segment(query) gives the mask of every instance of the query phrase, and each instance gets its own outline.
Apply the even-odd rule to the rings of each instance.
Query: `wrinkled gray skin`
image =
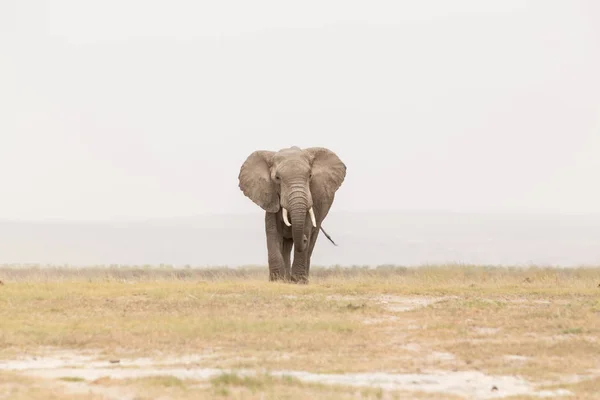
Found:
[[[241,167],[239,175],[239,187],[245,195],[265,211],[265,223],[270,281],[287,280],[298,283],[308,283],[310,260],[322,223],[327,215],[334,200],[335,194],[345,179],[346,167],[335,153],[325,148],[317,147],[302,149],[294,146],[277,152],[264,150],[258,150],[249,155]],[[283,208],[287,209],[289,226],[283,222]],[[309,213],[312,206],[317,226],[313,226]],[[290,264],[292,247],[294,251],[293,263]]]

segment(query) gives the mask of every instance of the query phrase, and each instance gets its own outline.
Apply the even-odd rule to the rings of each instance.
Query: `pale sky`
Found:
[[[276,150],[287,146],[325,146],[336,152],[348,166],[347,175],[332,210],[416,209],[491,212],[537,212],[600,213],[600,3],[594,0],[402,1],[186,1],[106,0],[97,2],[4,0],[0,3],[0,219],[109,220],[170,217],[214,213],[262,212],[238,189],[239,165],[256,149]]]

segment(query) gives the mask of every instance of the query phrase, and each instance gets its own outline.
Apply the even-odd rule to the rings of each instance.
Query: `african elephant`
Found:
[[[322,223],[329,211],[336,193],[346,176],[346,166],[334,152],[324,147],[301,148],[295,146],[277,151],[257,150],[250,154],[240,168],[239,178],[239,187],[244,194],[265,211],[265,225],[270,281],[283,280],[299,283],[308,283],[310,260]],[[294,248],[293,264],[289,265],[292,247]]]

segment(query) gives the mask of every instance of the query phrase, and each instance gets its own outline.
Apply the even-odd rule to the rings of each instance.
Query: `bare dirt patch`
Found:
[[[167,376],[183,380],[205,381],[224,374],[235,374],[241,376],[255,376],[259,373],[265,373],[277,377],[291,377],[307,383],[361,387],[379,388],[394,391],[409,391],[450,394],[467,398],[488,399],[524,395],[543,397],[571,395],[572,393],[564,389],[545,390],[522,378],[511,376],[495,376],[476,371],[430,371],[422,373],[398,374],[381,372],[367,373],[323,374],[291,370],[264,371],[239,369],[229,370],[214,368],[196,368],[194,361],[203,358],[202,354],[153,360],[148,358],[138,359],[125,359],[117,363],[97,359],[88,353],[84,354],[72,351],[63,350],[52,355],[34,357],[28,356],[13,360],[0,361],[0,370],[19,372],[27,377],[57,380],[70,391],[76,393],[94,393],[111,398],[135,398],[135,394],[119,388],[94,386],[93,382],[103,379],[120,380]],[[432,356],[453,359],[451,354],[438,353]],[[410,350],[421,350],[414,346]]]
[[[358,295],[354,296],[344,295],[330,295],[326,297],[327,300],[357,302],[370,302],[381,306],[385,309],[392,312],[404,312],[427,306],[439,302],[456,297],[452,296],[441,296],[437,297],[431,296],[409,296],[387,295]]]

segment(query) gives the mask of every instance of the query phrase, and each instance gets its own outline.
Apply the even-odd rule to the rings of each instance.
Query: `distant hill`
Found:
[[[523,265],[527,264],[571,266],[576,265],[600,265],[600,216],[514,215],[464,214],[452,213],[352,212],[336,212],[332,210],[323,226],[339,246],[333,246],[321,233],[313,258],[313,265],[379,265],[384,264],[417,265],[432,263],[461,263]],[[134,222],[112,223],[10,222],[0,222],[0,264],[59,264],[82,265],[115,264],[160,264],[202,266],[232,266],[266,264],[266,246],[262,212],[245,215],[217,215]]]

